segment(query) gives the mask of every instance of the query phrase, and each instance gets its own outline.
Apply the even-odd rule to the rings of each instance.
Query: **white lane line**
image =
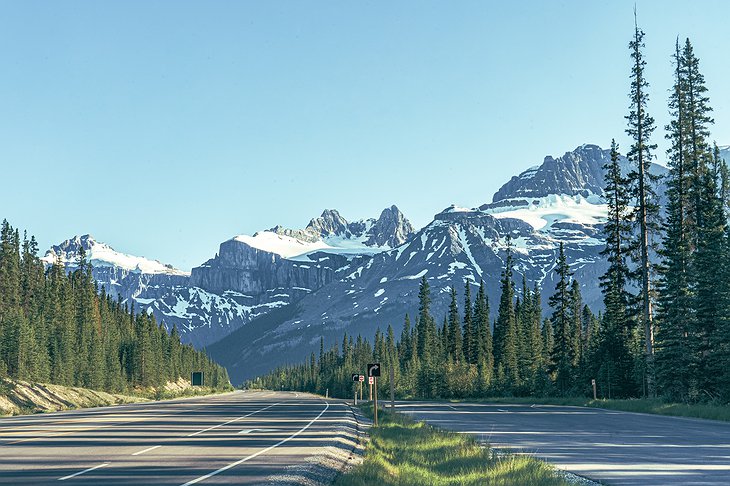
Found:
[[[326,406],[319,414],[319,415],[302,428],[290,436],[271,446],[256,453],[232,463],[217,470],[183,484],[182,486],[189,486],[205,480],[220,473],[232,468],[271,450],[285,443],[294,438],[306,430],[324,414],[329,409],[329,403],[325,402]]]
[[[258,432],[262,433],[267,432],[274,432],[278,430],[274,429],[265,429],[261,428],[263,429],[243,429],[237,433],[240,434],[249,434],[254,432]]]
[[[163,446],[159,445],[155,445],[157,446],[150,447],[141,451],[134,453],[131,455],[134,456],[140,455],[158,448]]]
[[[215,426],[210,427],[206,429],[187,435],[187,437],[192,437],[226,425],[248,417],[250,416],[268,409],[280,404],[282,403],[280,402],[273,404],[256,411],[252,412],[248,414],[228,421]]]
[[[61,481],[69,479],[86,473],[95,470],[109,465],[111,463],[105,463],[98,465],[79,472],[63,477],[62,477],[57,480]]]

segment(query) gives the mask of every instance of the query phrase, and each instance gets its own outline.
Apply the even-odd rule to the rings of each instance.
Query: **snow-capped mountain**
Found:
[[[584,145],[558,158],[546,157],[542,165],[532,168],[513,178],[498,190],[490,203],[471,209],[452,206],[437,214],[432,222],[398,247],[364,258],[353,260],[335,271],[335,276],[330,283],[306,295],[297,303],[237,331],[208,350],[226,366],[235,382],[263,372],[280,363],[302,359],[318,346],[320,335],[330,344],[340,341],[343,332],[371,336],[377,327],[384,329],[390,324],[399,332],[405,312],[417,313],[418,280],[425,276],[431,285],[433,314],[439,319],[446,313],[450,286],[455,285],[462,298],[464,283],[469,282],[475,287],[484,279],[492,309],[495,313],[499,295],[498,287],[509,236],[515,260],[515,277],[519,287],[523,276],[530,286],[536,283],[543,288],[545,302],[555,286],[553,269],[561,241],[571,267],[581,285],[585,302],[597,312],[602,304],[597,278],[605,271],[606,263],[600,252],[604,246],[600,233],[608,209],[602,199],[603,175],[602,168],[610,153],[594,145]],[[655,164],[651,170],[660,175],[667,170]]]
[[[168,264],[164,264],[158,261],[119,252],[106,244],[96,240],[89,234],[69,239],[49,249],[41,260],[49,266],[57,262],[62,263],[68,272],[76,268],[78,255],[80,248],[85,249],[87,261],[92,265],[92,275],[99,285],[104,287],[107,293],[126,302],[131,302],[144,295],[147,299],[154,295],[161,296],[178,287],[186,287],[190,274],[179,270]]]
[[[190,274],[176,269],[171,264],[164,264],[159,261],[122,253],[115,250],[105,243],[98,242],[89,234],[66,240],[60,244],[51,247],[42,259],[46,264],[50,265],[58,261],[65,265],[75,266],[81,247],[85,250],[87,259],[95,268],[106,267],[113,267],[130,273],[143,274],[160,274],[180,276],[185,276]]]
[[[348,223],[336,210],[326,210],[303,230],[290,230],[279,227],[250,236],[240,235],[222,243],[216,256],[187,274],[157,261],[121,253],[87,235],[73,238],[51,248],[42,260],[49,265],[60,259],[69,271],[75,268],[79,248],[83,247],[93,268],[93,276],[114,298],[119,297],[139,309],[153,314],[169,328],[177,326],[183,341],[201,347],[220,339],[251,320],[295,301],[329,283],[335,278],[336,271],[351,262],[387,250],[403,242],[413,234],[413,228],[396,206],[384,209],[379,218]]]

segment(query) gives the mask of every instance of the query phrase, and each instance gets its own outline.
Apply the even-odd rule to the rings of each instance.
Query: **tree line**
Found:
[[[146,312],[137,313],[125,303],[111,298],[102,286],[100,290],[92,277],[92,266],[87,260],[84,248],[80,249],[74,270],[68,273],[59,260],[47,269],[38,256],[38,246],[34,237],[21,236],[5,219],[0,230],[0,378],[7,377],[20,380],[76,386],[121,393],[136,387],[160,387],[181,377],[188,379],[192,370],[204,370],[207,385],[219,388],[229,386],[227,371],[212,361],[202,352],[182,344],[176,327],[170,333]]]
[[[668,103],[671,119],[664,132],[670,146],[667,152],[668,172],[663,208],[656,190],[659,181],[650,168],[657,145],[650,141],[656,125],[649,113],[648,82],[645,77],[644,32],[636,25],[629,47],[631,59],[629,106],[626,132],[632,142],[627,154],[630,170],[621,167],[618,143],[611,141],[610,161],[604,166],[607,219],[603,231],[608,269],[600,280],[604,309],[598,316],[582,303],[579,283],[573,278],[561,243],[556,262],[557,284],[548,301],[552,314],[543,319],[540,288],[522,281],[521,289],[516,289],[509,243],[500,283],[501,293],[495,322],[490,322],[489,304],[482,283],[472,301],[474,282],[466,281],[461,307],[456,289],[452,287],[450,309],[439,325],[430,313],[430,287],[424,276],[419,288],[419,311],[413,327],[407,314],[398,340],[392,327],[376,333],[373,344],[362,337],[344,336],[341,345],[325,350],[321,341],[320,353],[303,364],[281,367],[249,384],[253,385],[352,396],[351,373],[362,372],[367,362],[378,362],[394,370],[396,395],[415,398],[556,395],[591,395],[591,380],[596,379],[598,396],[609,398],[659,396],[676,402],[730,401],[730,226],[728,220],[730,185],[729,171],[716,146],[710,143],[711,109],[704,78],[690,40],[676,42],[673,56],[674,82]],[[378,385],[389,387],[389,375],[386,371]]]

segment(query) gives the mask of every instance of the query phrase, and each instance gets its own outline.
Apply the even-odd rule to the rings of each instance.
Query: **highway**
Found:
[[[270,476],[284,472],[287,467],[301,465],[323,453],[324,448],[353,425],[352,412],[344,403],[299,393],[239,391],[223,395],[80,410],[0,419],[0,484],[130,485],[261,484]]]
[[[633,413],[581,407],[463,403],[398,402],[395,409],[443,428],[474,435],[479,441],[489,441],[493,446],[531,454],[554,463],[559,468],[611,485],[730,485],[730,423]]]

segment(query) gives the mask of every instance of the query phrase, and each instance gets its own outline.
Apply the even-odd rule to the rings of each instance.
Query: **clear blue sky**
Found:
[[[541,161],[546,154],[559,155],[585,142],[607,146],[613,136],[626,148],[624,116],[628,106],[629,43],[633,27],[633,1],[537,1],[527,2],[276,2],[272,1],[4,2],[0,19],[0,216],[36,235],[44,249],[75,234],[90,233],[121,251],[156,258],[186,270],[213,256],[219,243],[233,236],[275,226],[302,227],[325,208],[337,208],[349,220],[377,216],[384,207],[396,203],[419,228],[451,203],[472,207],[486,202],[507,178]],[[721,144],[730,143],[730,1],[637,1],[640,26],[647,32],[647,75],[652,85],[650,109],[661,128],[667,121],[666,97],[671,83],[670,57],[676,36],[691,37],[707,81],[716,123],[712,136]],[[658,156],[664,158],[663,130],[657,130]]]

